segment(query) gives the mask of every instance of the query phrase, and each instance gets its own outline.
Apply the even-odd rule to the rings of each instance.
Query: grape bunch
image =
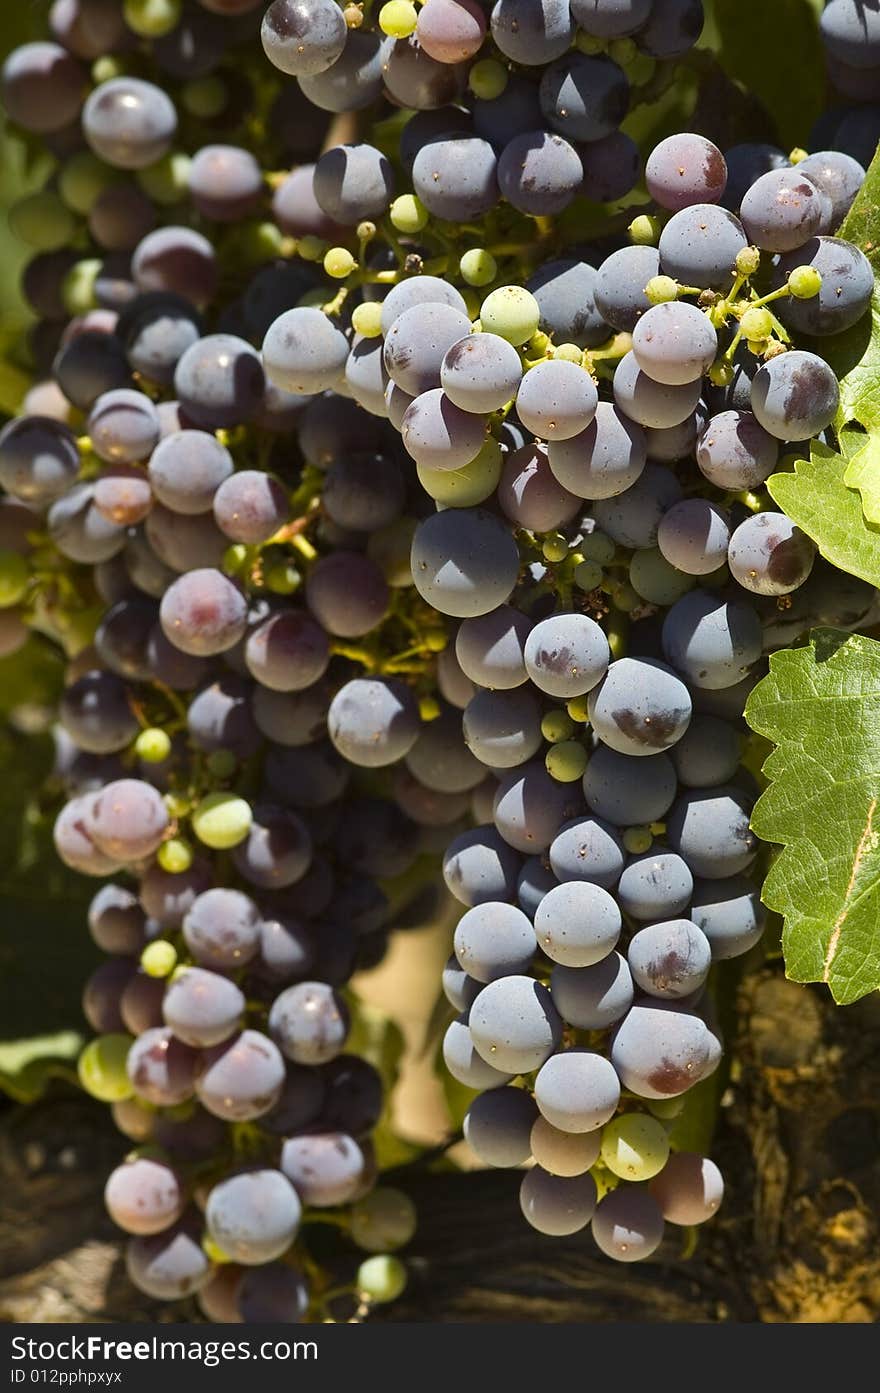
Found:
[[[817,349],[866,314],[874,281],[865,255],[835,234],[864,181],[871,108],[844,116],[810,154],[676,133],[643,156],[622,124],[668,89],[702,32],[701,0],[391,0],[382,6],[291,0],[54,0],[49,39],[19,47],[2,68],[6,112],[55,158],[46,186],[12,208],[11,226],[34,253],[24,272],[34,384],[0,439],[0,654],[14,654],[33,629],[62,643],[69,659],[56,736],[57,852],[70,868],[99,879],[88,928],[107,959],[86,984],[82,1008],[96,1035],[80,1059],[80,1077],[135,1148],[107,1182],[107,1209],[127,1234],[130,1278],[157,1300],[195,1295],[210,1320],[320,1320],[340,1285],[358,1312],[400,1293],[415,1214],[405,1194],[376,1184],[382,1078],[351,1044],[354,972],[379,962],[417,887],[429,901],[441,878],[463,909],[442,985],[456,1014],[443,1039],[445,1068],[475,1094],[463,1127],[486,1165],[523,1165],[522,1212],[542,1234],[591,1229],[601,1252],[625,1262],[651,1256],[669,1223],[699,1224],[719,1208],[723,1181],[712,1160],[673,1149],[688,1090],[717,1069],[722,1048],[708,981],[712,965],[751,951],[764,927],[741,711],[767,651],[821,622],[855,624],[872,604],[871,588],[835,573],[763,490],[768,477],[834,428],[838,382]],[[852,55],[845,0],[830,0],[822,30],[838,65],[868,73],[869,39]],[[323,1266],[309,1238],[322,1209],[347,1236],[342,1256]],[[562,213],[601,207],[603,235],[589,243]]]

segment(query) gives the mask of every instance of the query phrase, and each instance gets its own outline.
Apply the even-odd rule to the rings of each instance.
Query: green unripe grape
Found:
[[[586,694],[585,696],[574,698],[566,703],[566,712],[573,721],[579,724],[585,724],[589,722],[589,714]]]
[[[749,246],[740,250],[736,257],[735,262],[736,271],[743,276],[751,276],[757,271],[760,265],[761,254],[759,249],[755,246]]]
[[[389,217],[392,224],[397,230],[406,233],[414,233],[419,231],[427,225],[430,214],[415,194],[403,194],[394,199],[389,210]]]
[[[553,358],[581,364],[583,356],[583,350],[576,345],[571,343],[564,343],[555,347],[553,353]]]
[[[169,757],[171,750],[171,740],[166,731],[157,727],[152,727],[141,731],[134,743],[134,750],[139,759],[147,763],[160,763]]]
[[[7,608],[16,604],[23,598],[29,585],[30,571],[26,559],[16,552],[2,548],[0,552],[0,608]]]
[[[235,543],[226,548],[221,559],[221,567],[225,574],[232,576],[240,573],[247,563],[250,555],[249,549],[245,543]]]
[[[685,1106],[685,1098],[683,1094],[675,1097],[652,1100],[646,1100],[648,1110],[657,1118],[663,1121],[671,1121],[681,1115]]]
[[[493,100],[503,93],[509,81],[509,72],[506,66],[493,59],[481,59],[470,68],[467,85],[477,98],[483,100]]]
[[[715,361],[709,369],[708,374],[710,380],[715,386],[722,387],[730,385],[734,378],[735,372],[733,365],[729,360],[721,358]]]
[[[92,79],[97,86],[106,82],[125,75],[126,70],[122,59],[113,55],[105,55],[95,60],[91,69]]]
[[[542,546],[542,553],[545,559],[552,563],[557,563],[562,561],[567,557],[569,550],[568,542],[562,534],[557,533],[545,537]]]
[[[568,740],[574,733],[576,725],[567,712],[560,709],[553,709],[544,714],[541,723],[541,733],[546,740],[554,744]]]
[[[577,50],[586,55],[591,56],[597,55],[605,51],[606,41],[598,37],[579,30],[576,35],[574,45]]]
[[[144,38],[158,38],[168,33],[179,24],[182,12],[182,0],[124,0],[123,13],[126,25],[137,35]]]
[[[584,558],[595,562],[602,566],[610,564],[613,560],[616,553],[616,545],[610,536],[600,531],[594,530],[583,537],[578,549]]]
[[[540,315],[540,308],[534,296],[523,287],[508,285],[491,292],[481,305],[480,318],[483,330],[498,335],[517,347],[529,341],[538,330]]]
[[[332,247],[326,253],[323,259],[323,266],[326,274],[335,279],[345,279],[355,268],[357,263],[352,253],[345,248],[339,247]]]
[[[65,307],[72,316],[84,314],[96,307],[95,285],[102,267],[102,260],[95,258],[80,260],[72,266],[65,277],[62,286],[62,296]]]
[[[356,1282],[359,1291],[367,1298],[377,1304],[391,1302],[401,1295],[407,1284],[406,1270],[402,1262],[393,1256],[382,1254],[367,1259],[359,1266]]]
[[[380,1187],[354,1204],[350,1212],[350,1235],[357,1246],[368,1252],[382,1254],[407,1244],[415,1234],[417,1223],[417,1212],[412,1200],[403,1192],[391,1187]]]
[[[180,100],[185,109],[193,116],[202,119],[209,119],[220,115],[226,107],[228,100],[228,89],[222,79],[216,76],[207,76],[186,82],[180,89]]]
[[[240,229],[237,245],[244,260],[252,266],[277,258],[281,255],[284,238],[282,233],[276,224],[266,221],[250,222]]]
[[[546,755],[545,762],[548,773],[559,782],[567,783],[574,782],[582,777],[586,769],[587,761],[587,753],[583,745],[574,740],[567,740],[553,745]]]
[[[58,177],[58,188],[61,198],[68,208],[82,216],[87,216],[101,193],[118,178],[118,173],[101,161],[90,151],[79,151],[70,157],[62,167]]]
[[[251,828],[253,816],[251,807],[245,800],[231,793],[216,791],[205,796],[192,813],[191,821],[194,833],[203,844],[215,850],[232,849],[246,838]]]
[[[743,314],[740,320],[740,327],[745,338],[751,341],[766,339],[771,334],[773,327],[773,318],[769,311],[761,307],[748,308]]]
[[[605,1125],[602,1132],[601,1157],[606,1167],[621,1179],[632,1181],[646,1181],[658,1174],[667,1162],[670,1149],[667,1131],[658,1119],[647,1114],[634,1112],[620,1115]]]
[[[637,608],[641,598],[631,584],[624,582],[613,585],[611,592],[611,597],[616,607],[626,613],[630,613],[633,609]]]
[[[162,206],[171,206],[183,200],[188,192],[188,184],[191,159],[184,151],[173,151],[168,153],[155,163],[135,172],[135,176],[140,186],[151,199]]]
[[[238,762],[235,755],[230,750],[217,750],[210,753],[207,758],[206,765],[210,774],[217,778],[225,779],[230,777],[235,772]]]
[[[190,809],[190,802],[184,795],[173,792],[169,792],[164,795],[163,800],[169,815],[170,819],[180,819],[186,816]]]
[[[309,261],[316,261],[323,257],[326,245],[322,239],[312,235],[307,235],[297,240],[296,247],[298,255],[303,259]]]
[[[678,296],[679,285],[672,277],[664,275],[657,275],[649,280],[645,288],[645,294],[651,304],[656,305],[676,300]]]
[[[432,696],[424,695],[419,698],[419,714],[422,721],[429,722],[435,720],[441,715],[441,708],[439,702]]]
[[[578,588],[586,593],[590,593],[601,584],[603,577],[603,570],[595,561],[586,559],[576,566],[573,575],[574,581]]]
[[[467,284],[476,287],[480,287],[491,283],[497,277],[497,263],[493,255],[483,249],[470,249],[463,254],[460,260],[459,267],[460,273]]]
[[[551,338],[544,332],[539,330],[529,338],[527,346],[530,353],[534,353],[542,355],[546,355],[552,346]]]
[[[202,1250],[211,1262],[220,1265],[227,1264],[232,1261],[229,1255],[215,1241],[210,1235],[206,1234],[202,1237],[201,1244]]]
[[[653,842],[653,835],[648,827],[630,827],[625,830],[622,838],[625,849],[632,855],[640,855],[650,850]]]
[[[636,550],[632,555],[629,574],[630,584],[635,593],[648,603],[665,606],[671,605],[695,585],[695,578],[682,572],[670,564],[658,549],[654,547]]]
[[[377,302],[364,302],[356,307],[352,314],[352,326],[357,334],[370,338],[381,336],[381,304]]]
[[[193,852],[189,843],[181,838],[175,837],[167,840],[159,848],[157,854],[157,860],[162,869],[171,874],[179,874],[185,872],[191,867],[193,859]]]
[[[624,66],[632,61],[638,53],[637,45],[631,37],[625,36],[613,39],[608,47],[609,56],[619,65]]]
[[[436,630],[429,630],[425,635],[423,641],[424,646],[429,652],[436,653],[443,652],[448,646],[448,636],[444,630],[438,629]]]
[[[812,298],[819,293],[822,283],[822,276],[818,270],[811,266],[803,265],[795,268],[789,275],[787,283],[792,294],[799,299],[807,299]]]
[[[395,39],[405,39],[414,33],[418,20],[418,14],[414,4],[409,0],[388,0],[379,11],[378,24],[383,33]]]
[[[158,939],[147,945],[141,954],[140,965],[143,971],[149,976],[155,978],[165,978],[171,975],[177,964],[177,952],[172,943],[166,940]]]
[[[631,87],[639,86],[648,83],[654,75],[657,63],[653,57],[646,53],[637,51],[633,57],[624,65]]]
[[[637,245],[655,246],[658,242],[662,227],[659,218],[653,215],[643,214],[638,216],[629,224],[628,231],[631,241]]]
[[[461,468],[456,470],[434,469],[417,464],[416,470],[420,483],[431,498],[447,507],[470,507],[488,499],[495,491],[501,476],[503,457],[500,445],[493,437],[488,437],[475,459]]]
[[[299,571],[292,564],[279,563],[268,568],[264,574],[264,584],[269,591],[276,594],[287,595],[294,594],[301,584],[301,577]]]
[[[16,237],[38,252],[46,252],[56,250],[69,244],[77,226],[69,208],[57,194],[50,190],[42,190],[18,200],[9,210],[8,217],[9,227]]]
[[[100,1036],[89,1043],[80,1054],[77,1066],[78,1076],[83,1087],[89,1095],[105,1103],[119,1102],[131,1097],[134,1091],[126,1071],[126,1062],[129,1051],[134,1041],[130,1035],[118,1033]]]
[[[808,153],[803,147],[795,147],[791,152],[789,156],[789,161],[792,166],[799,164],[808,157]]]
[[[377,228],[375,223],[370,220],[364,220],[356,226],[356,235],[360,243],[369,243],[377,234]]]

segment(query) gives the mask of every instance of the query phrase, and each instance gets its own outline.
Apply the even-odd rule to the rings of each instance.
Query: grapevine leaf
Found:
[[[781,141],[786,148],[802,144],[806,133],[822,111],[825,103],[824,65],[815,6],[808,0],[751,0],[716,0],[713,9],[719,44],[719,59],[727,73],[758,99],[773,118]]]
[[[872,434],[867,441],[850,460],[844,474],[844,482],[848,487],[856,489],[860,492],[864,514],[869,523],[880,525],[880,434]]]
[[[837,1004],[848,1004],[880,987],[880,642],[834,629],[816,629],[805,647],[780,651],[770,658],[770,672],[751,693],[745,713],[751,728],[777,745],[763,767],[769,784],[755,806],[751,824],[758,837],[783,846],[763,886],[764,903],[784,916],[783,945],[787,976],[798,982],[826,982]]]
[[[816,342],[813,348],[832,365],[840,381],[840,405],[838,415],[838,427],[855,420],[868,430],[880,431],[880,285],[876,284],[870,312],[844,333]],[[858,246],[871,263],[876,275],[880,274],[880,151],[868,169],[863,186],[839,230],[838,235]]]
[[[9,1043],[0,1041],[0,1089],[20,1103],[30,1103],[42,1096],[52,1078],[62,1078],[70,1082],[76,1082],[75,1062],[84,1044],[84,1036],[77,1031],[67,1030],[48,1035],[17,1040]]]
[[[858,492],[846,486],[846,475],[850,466],[848,458],[815,441],[811,446],[809,459],[798,460],[792,472],[774,474],[767,481],[768,490],[781,509],[806,533],[815,541],[822,555],[835,566],[876,586],[880,586],[880,527],[866,520]]]

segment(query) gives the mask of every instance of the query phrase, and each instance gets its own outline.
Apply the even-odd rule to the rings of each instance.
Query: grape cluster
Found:
[[[468,1142],[488,1165],[537,1164],[522,1179],[523,1214],[545,1234],[591,1229],[602,1252],[625,1261],[651,1255],[668,1222],[697,1224],[717,1210],[723,1183],[711,1160],[672,1150],[668,1134],[688,1090],[717,1068],[722,1048],[706,984],[711,965],[752,949],[763,929],[740,716],[765,651],[820,621],[855,623],[871,602],[870,588],[837,577],[762,490],[769,475],[833,425],[839,389],[816,346],[866,313],[873,280],[863,253],[834,234],[864,179],[865,126],[835,129],[812,155],[676,134],[642,157],[621,122],[671,84],[703,27],[701,0],[394,0],[375,8],[317,0],[104,0],[54,0],[48,40],[18,48],[3,65],[2,98],[13,122],[44,141],[57,163],[45,187],[13,208],[11,226],[33,250],[22,289],[37,318],[28,344],[37,380],[0,439],[0,653],[12,654],[35,628],[60,640],[70,658],[57,735],[57,852],[70,867],[105,881],[91,902],[89,930],[108,958],[85,986],[84,1012],[95,1033],[79,1072],[136,1148],[107,1181],[107,1208],[127,1234],[131,1280],[163,1301],[195,1293],[209,1319],[317,1319],[335,1285],[308,1245],[310,1211],[328,1209],[368,1257],[345,1287],[374,1301],[398,1294],[415,1217],[406,1196],[376,1184],[373,1133],[384,1107],[378,1071],[348,1048],[353,972],[380,960],[424,855],[441,851],[447,888],[464,907],[443,986],[456,1012],[442,1050],[452,1077],[478,1093],[464,1121]],[[602,242],[584,246],[553,219],[579,199],[612,204]],[[823,33],[846,46],[845,0],[830,0]]]

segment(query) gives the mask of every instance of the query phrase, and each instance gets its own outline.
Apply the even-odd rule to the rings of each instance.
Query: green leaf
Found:
[[[769,675],[756,685],[744,713],[752,729],[777,744],[763,768],[769,782],[754,809],[751,825],[758,836],[782,847],[764,884],[763,902],[784,916],[783,945],[787,976],[798,982],[826,982],[838,1004],[847,1004],[880,987],[880,642],[834,629],[816,629],[808,645],[771,656]]]
[[[870,313],[844,333],[814,342],[813,349],[828,361],[840,380],[839,428],[851,421],[858,421],[868,430],[880,431],[880,285],[876,284]],[[870,260],[876,275],[880,274],[880,151],[871,163],[860,192],[837,234],[858,246]]]
[[[815,441],[811,446],[809,460],[797,460],[793,472],[773,474],[767,481],[767,489],[783,511],[815,541],[822,555],[836,567],[880,587],[880,528],[867,521],[863,512],[860,494],[847,486],[845,480],[850,463],[846,457]]]
[[[84,1036],[76,1031],[69,1030],[7,1043],[0,1042],[0,1088],[18,1102],[30,1103],[42,1096],[51,1079],[60,1077],[70,1082],[77,1082],[75,1063],[84,1042]]]
[[[873,433],[850,460],[844,474],[844,482],[847,486],[858,490],[861,495],[863,512],[868,522],[880,526],[880,435]]]
[[[712,10],[719,46],[719,59],[726,72],[761,102],[773,119],[784,148],[804,145],[810,128],[825,107],[825,86],[824,65],[815,6],[810,0],[715,0]]]

